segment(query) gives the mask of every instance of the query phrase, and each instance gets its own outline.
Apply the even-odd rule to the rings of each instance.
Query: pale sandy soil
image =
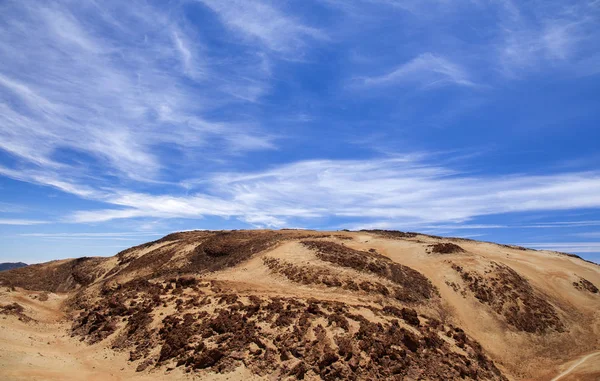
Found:
[[[62,381],[88,380],[93,381],[111,381],[132,380],[137,381],[176,380],[187,380],[198,379],[215,381],[226,380],[256,380],[260,379],[241,367],[235,372],[224,375],[214,374],[198,375],[194,376],[183,373],[177,369],[168,371],[162,370],[140,373],[135,372],[135,367],[128,363],[128,352],[116,352],[100,344],[90,346],[69,335],[70,323],[65,320],[60,307],[67,295],[49,294],[49,300],[42,302],[31,297],[40,293],[19,290],[15,292],[0,292],[0,300],[3,304],[17,302],[26,308],[25,314],[37,321],[21,322],[17,317],[0,315],[0,380],[7,381],[29,380]]]
[[[413,268],[429,278],[441,293],[442,307],[432,311],[426,306],[418,308],[419,313],[431,315],[463,328],[467,334],[478,341],[501,370],[512,380],[561,381],[600,381],[600,295],[583,292],[572,286],[581,276],[600,287],[600,266],[555,253],[542,251],[524,251],[481,242],[469,241],[456,241],[467,253],[436,255],[427,252],[427,246],[438,241],[434,238],[421,236],[413,239],[387,239],[368,233],[346,233],[354,239],[335,241],[358,250],[373,249],[399,263]],[[234,373],[220,375],[199,373],[195,375],[187,374],[178,368],[171,370],[162,368],[136,373],[136,365],[128,362],[128,352],[114,352],[108,342],[90,346],[69,335],[70,322],[66,321],[61,306],[68,294],[50,294],[49,300],[41,302],[36,297],[39,293],[18,289],[12,292],[2,289],[0,293],[0,305],[17,302],[26,308],[25,313],[37,322],[21,322],[14,316],[0,315],[0,380],[161,380],[165,379],[248,380],[260,379],[241,367]],[[451,267],[451,263],[482,272],[491,261],[507,265],[526,278],[536,290],[541,290],[561,312],[561,317],[567,324],[569,332],[539,336],[513,330],[504,323],[488,308],[471,296],[465,297],[451,288],[448,283],[457,281],[458,276]],[[279,258],[294,264],[320,266],[320,261],[313,252],[297,242],[283,242],[272,250],[259,254],[235,267],[210,274],[207,278],[225,282],[229,288],[271,295],[314,297],[357,304],[364,302],[363,297],[333,288],[308,286],[293,283],[283,276],[272,273],[263,263],[263,257]],[[336,268],[340,276],[353,276],[353,269]],[[149,247],[130,254],[138,258],[154,248]],[[185,251],[191,251],[194,246],[188,246]]]
[[[522,251],[482,242],[461,241],[457,243],[466,250],[467,254],[432,255],[426,252],[424,242],[433,243],[438,240],[421,236],[418,240],[392,240],[376,237],[369,234],[359,234],[351,241],[342,241],[346,246],[365,251],[373,248],[397,262],[415,269],[427,276],[439,289],[446,306],[449,319],[479,341],[492,356],[498,366],[515,379],[526,379],[529,374],[539,374],[540,380],[548,378],[543,374],[557,375],[583,353],[589,353],[592,348],[600,348],[600,296],[583,293],[571,286],[578,276],[586,278],[595,284],[600,284],[600,266],[551,252]],[[563,304],[565,311],[576,306],[582,320],[573,322],[570,332],[574,338],[571,342],[559,334],[537,339],[530,334],[509,332],[506,326],[476,300],[463,297],[448,286],[445,280],[456,280],[457,274],[448,266],[450,261],[466,268],[483,270],[483,266],[491,261],[506,264],[525,277],[536,287]],[[360,302],[360,296],[350,297],[346,294],[340,294],[329,288],[315,291],[314,287],[292,284],[285,278],[271,275],[262,263],[262,257],[266,256],[283,259],[296,264],[320,264],[316,256],[298,242],[288,242],[270,252],[260,255],[245,263],[242,267],[229,269],[215,274],[212,278],[246,285],[246,289],[263,289],[283,296],[308,294],[313,297],[348,302]],[[588,323],[594,320],[595,335],[591,337],[585,332],[588,327],[579,327],[579,323]],[[597,365],[600,370],[600,360],[591,357],[585,365],[591,368]],[[353,270],[341,268],[339,274],[351,274]],[[599,378],[580,378],[584,380],[600,380]],[[543,347],[549,348],[546,353],[539,351]],[[584,369],[582,364],[576,371]],[[565,376],[561,380],[570,379]]]
[[[447,302],[453,320],[469,334],[477,339],[492,356],[498,365],[519,379],[527,373],[542,374],[553,368],[558,371],[557,362],[566,362],[592,350],[600,348],[600,298],[596,295],[589,295],[576,290],[572,285],[576,274],[585,278],[596,284],[600,284],[600,266],[551,252],[521,251],[481,242],[456,242],[469,253],[438,256],[427,254],[422,245],[409,241],[364,237],[349,245],[365,250],[373,246],[381,253],[400,263],[416,269],[428,277],[439,289],[443,299]],[[533,285],[564,304],[564,309],[569,310],[575,306],[581,314],[581,320],[573,322],[571,333],[578,339],[565,342],[561,335],[557,335],[533,340],[530,334],[513,333],[507,334],[506,329],[491,313],[475,300],[465,299],[445,284],[445,279],[453,279],[457,276],[449,267],[446,261],[451,261],[467,268],[476,268],[490,260],[507,265],[528,279]],[[595,334],[592,338],[582,328],[579,332],[579,323],[588,323],[594,320]],[[545,353],[539,353],[540,348],[531,344],[535,343],[550,349]],[[531,361],[531,356],[537,356],[536,361]]]
[[[600,350],[586,355],[562,365],[558,368],[562,371],[558,374],[552,373],[542,377],[540,377],[539,381],[596,381],[600,380]]]
[[[566,370],[551,380],[554,381],[563,380],[592,379],[600,379],[600,359],[599,361],[600,352],[596,352],[591,354],[590,354],[577,361]]]

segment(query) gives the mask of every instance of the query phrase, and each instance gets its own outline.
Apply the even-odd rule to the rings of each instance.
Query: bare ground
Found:
[[[0,378],[10,380],[46,380],[267,379],[271,377],[294,379],[497,379],[549,381],[560,375],[559,380],[599,380],[600,362],[595,354],[600,348],[600,266],[567,255],[466,240],[448,240],[438,237],[392,232],[317,232],[286,230],[279,231],[199,232],[180,233],[122,252],[117,257],[57,262],[1,274],[0,283]]]

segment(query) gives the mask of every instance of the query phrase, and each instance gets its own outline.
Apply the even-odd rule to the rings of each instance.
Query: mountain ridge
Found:
[[[79,258],[34,265],[0,274],[0,284],[25,291],[66,294],[62,311],[75,321],[66,329],[93,348],[107,348],[118,353],[129,353],[129,363],[141,374],[155,376],[161,372],[177,372],[180,377],[231,375],[241,371],[260,378],[272,373],[287,379],[384,379],[540,379],[577,357],[600,349],[600,294],[596,286],[600,284],[600,268],[575,256],[470,240],[382,230],[325,232],[302,230],[181,231],[122,251],[112,257]]]
[[[23,267],[28,266],[28,264],[21,262],[6,262],[4,263],[0,263],[0,271],[2,271],[14,269]]]

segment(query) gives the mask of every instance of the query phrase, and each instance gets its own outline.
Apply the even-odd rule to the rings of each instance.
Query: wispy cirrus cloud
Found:
[[[498,3],[499,17],[498,25],[499,31],[499,40],[497,44],[498,62],[503,73],[512,77],[519,76],[524,72],[538,71],[546,69],[563,69],[576,75],[585,74],[585,63],[590,57],[590,44],[596,44],[600,36],[596,27],[600,14],[596,2],[581,1],[570,3],[550,2],[537,6],[519,3],[508,0],[504,0]]]
[[[519,2],[511,0],[487,1],[445,1],[441,0],[423,1],[401,0],[353,0],[347,1],[327,0],[327,4],[344,11],[352,20],[363,20],[368,25],[376,23],[392,11],[413,32],[409,33],[401,28],[390,30],[405,33],[412,38],[426,40],[427,43],[410,44],[405,40],[399,40],[402,55],[414,54],[417,58],[398,67],[399,71],[373,78],[382,82],[399,77],[408,78],[415,66],[431,72],[433,67],[439,68],[438,73],[447,78],[446,83],[466,84],[470,81],[481,84],[496,85],[507,80],[521,79],[540,72],[554,72],[572,76],[592,75],[598,72],[598,54],[594,48],[600,40],[600,35],[596,26],[600,20],[600,10],[594,1],[575,1],[567,3],[558,1],[536,2]],[[431,55],[449,63],[441,62],[419,55],[428,50]],[[448,32],[464,30],[466,19],[470,21],[467,34]],[[420,29],[428,31],[420,35]],[[395,55],[392,50],[386,56]],[[465,79],[464,73],[470,73]],[[417,78],[412,83],[419,83]],[[503,77],[498,78],[499,71]]]
[[[365,221],[409,226],[434,227],[460,225],[474,218],[487,215],[517,212],[559,210],[600,207],[600,174],[596,172],[561,173],[541,176],[518,174],[510,176],[475,176],[433,163],[424,156],[412,156],[364,160],[317,160],[292,163],[264,171],[248,173],[225,172],[208,175],[201,184],[187,183],[185,195],[143,193],[116,188],[87,193],[87,198],[113,206],[105,209],[83,210],[73,213],[67,220],[80,223],[96,223],[113,220],[135,218],[202,218],[208,216],[233,218],[260,226],[310,225],[316,221],[333,216],[349,221]],[[534,227],[580,226],[573,222],[529,224]],[[82,196],[75,183],[61,188]],[[498,228],[499,225],[472,225],[467,228]],[[32,177],[28,181],[44,183],[45,178]]]
[[[16,213],[26,211],[28,208],[22,205],[14,204],[10,203],[0,202],[0,213]]]
[[[49,221],[36,220],[24,219],[1,218],[0,218],[0,225],[16,225],[20,226],[37,225],[49,223]]]
[[[61,240],[138,240],[147,237],[154,237],[161,236],[164,234],[152,232],[105,232],[101,233],[95,232],[84,232],[80,233],[29,233],[17,234],[21,237],[27,237],[47,239]]]
[[[536,242],[532,243],[526,243],[521,243],[518,245],[522,246],[540,250],[547,250],[561,252],[590,253],[600,253],[600,242],[544,242],[540,243]]]
[[[596,220],[583,220],[581,221],[563,221],[543,222],[528,224],[480,224],[464,224],[442,225],[428,225],[422,227],[432,229],[442,229],[461,230],[466,229],[470,230],[477,229],[553,229],[576,228],[600,226],[600,221]],[[579,233],[578,236],[596,235],[600,236],[600,234],[592,233]]]
[[[286,14],[267,2],[256,0],[196,0],[202,3],[216,13],[227,28],[231,29],[251,43],[258,41],[263,46],[269,50],[275,52],[295,58],[301,56],[307,45],[307,41],[321,40],[326,39],[326,34],[317,28],[306,25],[299,20]]]
[[[424,1],[414,0],[327,0],[321,0],[332,6],[357,15],[363,14],[373,7],[383,7],[387,10],[394,9],[404,12],[408,12],[413,16],[424,18],[429,18],[434,14],[442,13],[446,14],[465,5],[474,5],[472,1],[468,0],[458,0],[454,1],[438,0],[426,0]]]
[[[518,164],[510,150],[552,152],[556,160],[571,159],[595,140],[593,98],[579,88],[591,92],[594,82],[576,76],[598,74],[598,4],[586,0],[535,2],[498,1],[334,0],[310,2],[310,13],[303,4],[268,0],[201,0],[166,2],[57,0],[43,3],[9,0],[0,3],[0,72],[0,176],[59,190],[40,216],[31,210],[17,210],[0,205],[6,231],[52,232],[56,226],[10,227],[7,223],[33,224],[48,219],[68,230],[80,222],[91,229],[164,231],[190,227],[188,219],[203,219],[204,227],[281,226],[316,227],[381,227],[420,230],[508,235],[507,229],[529,230],[522,238],[538,243],[563,229],[569,234],[593,230],[600,202],[600,176],[593,162],[557,170],[547,158],[528,156]],[[557,151],[553,131],[544,130],[544,139],[527,140],[514,122],[542,124],[557,117],[574,122],[568,134],[569,144]],[[429,152],[481,150],[493,143],[507,159],[488,156],[441,162],[426,154],[397,156],[412,149]],[[42,204],[45,190],[6,180],[6,202]],[[552,211],[538,223],[497,215],[523,212]],[[36,238],[48,239],[106,239],[102,236],[58,234]],[[593,208],[584,219],[560,211]],[[330,141],[361,141],[361,145],[331,147]],[[544,94],[542,82],[558,91]],[[463,172],[467,165],[482,172]],[[114,234],[114,240],[134,239]]]
[[[361,79],[364,85],[371,86],[400,85],[398,84],[416,84],[424,88],[429,88],[447,85],[465,86],[472,87],[477,86],[471,79],[467,71],[460,65],[440,56],[429,53],[425,53],[420,55],[405,63],[399,66],[389,73],[379,76],[367,77]]]
[[[203,55],[202,46],[192,29],[175,10],[171,17],[143,2],[135,2],[125,6],[118,2],[82,2],[77,4],[58,1],[41,5],[9,1],[0,5],[3,30],[0,40],[0,54],[11,59],[0,62],[0,149],[10,153],[24,165],[40,166],[58,172],[84,172],[90,167],[102,168],[103,173],[140,181],[155,180],[169,168],[160,152],[167,146],[172,154],[206,160],[216,145],[221,155],[274,147],[272,137],[250,121],[220,120],[203,116],[215,108],[248,99],[261,95],[265,86],[259,74],[252,79],[239,77],[240,68],[212,65]],[[233,140],[232,135],[252,143],[240,144]]]

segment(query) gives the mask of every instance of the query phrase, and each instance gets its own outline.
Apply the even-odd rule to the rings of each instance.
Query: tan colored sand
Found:
[[[373,249],[399,263],[410,267],[427,276],[439,290],[443,301],[441,310],[423,306],[419,312],[445,320],[463,328],[467,334],[480,342],[490,356],[509,378],[548,381],[567,370],[587,355],[600,351],[600,294],[578,291],[572,284],[581,276],[600,287],[600,266],[553,252],[520,250],[483,242],[467,241],[456,241],[467,253],[441,255],[428,253],[427,246],[440,240],[422,235],[407,239],[389,239],[363,232],[356,233],[336,232],[353,240],[329,239],[359,250]],[[166,379],[249,380],[258,379],[243,368],[225,375],[203,374],[190,375],[178,370],[153,369],[149,371],[135,372],[135,364],[128,363],[128,353],[116,352],[108,348],[108,343],[92,345],[83,344],[68,334],[69,322],[64,320],[61,306],[68,295],[50,294],[48,301],[43,302],[36,298],[39,293],[20,290],[14,292],[0,291],[0,304],[18,302],[26,308],[26,314],[39,322],[23,323],[13,316],[0,316],[0,380],[159,380]],[[446,282],[457,281],[457,273],[450,268],[450,262],[482,272],[491,261],[507,265],[527,279],[533,287],[547,295],[566,315],[561,317],[568,324],[569,332],[562,334],[552,334],[540,337],[527,333],[512,330],[499,320],[495,314],[471,296],[465,297],[453,290]],[[371,303],[359,295],[335,288],[305,286],[293,283],[281,275],[274,274],[262,263],[265,256],[281,259],[296,264],[308,264],[317,266],[321,263],[312,252],[296,241],[282,243],[272,250],[261,253],[235,267],[210,274],[206,278],[223,282],[229,289],[271,295],[313,297],[355,304]],[[590,357],[560,378],[561,381],[600,380],[600,355]],[[353,276],[353,269],[336,268],[340,275]],[[152,249],[145,248],[128,254],[138,258]],[[185,251],[190,252],[194,246],[187,244]]]
[[[32,297],[40,293],[22,290],[14,292],[0,292],[0,300],[3,304],[17,302],[26,308],[25,314],[36,321],[27,323],[19,321],[17,317],[0,315],[0,380],[7,381],[31,380],[58,381],[73,381],[77,380],[96,381],[120,381],[125,380],[144,381],[201,379],[210,381],[233,380],[260,380],[244,368],[238,368],[235,372],[223,375],[217,374],[203,374],[191,375],[183,373],[176,369],[170,371],[158,370],[142,373],[135,372],[135,367],[128,362],[128,353],[116,352],[101,344],[91,346],[83,343],[69,335],[70,324],[65,319],[60,307],[68,295],[49,294],[49,300],[42,302]]]

